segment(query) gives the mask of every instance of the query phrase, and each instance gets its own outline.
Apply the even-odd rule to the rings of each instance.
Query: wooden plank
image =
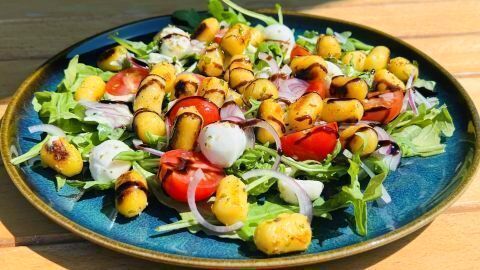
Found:
[[[34,208],[20,193],[11,181],[2,165],[0,169],[0,247],[20,245],[25,245],[51,243],[59,243],[69,241],[78,241],[79,238],[68,232],[53,222]]]
[[[351,257],[316,266],[305,268],[311,270],[316,269],[329,269],[333,270],[338,269],[476,269],[480,260],[480,251],[477,244],[480,240],[480,228],[478,225],[480,221],[480,215],[476,212],[468,212],[466,213],[445,214],[440,216],[425,229],[378,249]]]
[[[46,61],[46,57],[45,59],[28,59],[20,60],[0,61],[0,73],[2,78],[4,78],[0,80],[0,98],[5,98],[14,94],[14,93],[19,86],[26,77],[30,74],[39,66]]]
[[[82,8],[78,8],[77,12],[62,13],[66,5],[61,5],[59,13],[52,13],[51,17],[47,11],[32,15],[27,13],[21,18],[0,20],[0,36],[2,36],[0,60],[13,60],[29,58],[46,58],[75,42],[99,32],[127,22],[147,17],[164,14],[169,14],[174,10],[189,7],[195,7],[204,6],[195,2],[183,2],[179,3],[164,1],[160,7],[157,2],[130,8],[128,4],[122,5],[123,1],[109,10],[104,4],[98,7],[101,12],[95,13],[91,12],[91,5],[82,3]],[[339,6],[335,5],[311,4],[294,5],[293,2],[286,2],[285,8],[313,14],[318,14],[340,18],[369,25],[400,37],[408,37],[469,34],[475,35],[480,33],[477,26],[473,21],[480,7],[480,1],[470,1],[436,1],[425,4],[417,1],[384,5],[375,4],[364,6],[359,4]],[[250,8],[264,7],[267,5],[258,1],[249,1],[245,5]],[[21,33],[30,33],[33,29],[42,35],[18,34]],[[117,6],[122,6],[120,11]],[[441,22],[436,20],[442,18]]]
[[[478,21],[478,10],[480,10],[480,1],[471,0],[463,1],[458,0],[456,1],[437,1],[426,4],[421,2],[414,2],[406,4],[373,5],[366,7],[360,5],[356,6],[344,7],[335,6],[327,7],[320,5],[312,7],[303,7],[299,5],[295,9],[302,12],[339,18],[367,25],[400,37],[413,37],[466,34],[479,34]]]
[[[468,76],[476,75],[480,75],[480,61],[476,61],[480,58],[480,33],[476,34],[470,34],[452,37],[452,36],[425,37],[409,38],[404,38],[404,40],[419,49],[437,61],[450,72],[456,75],[471,74]]]
[[[451,269],[474,269],[480,259],[480,251],[477,246],[480,239],[480,215],[476,212],[468,212],[466,213],[444,214],[439,217],[425,229],[390,244],[368,252],[354,256],[323,264],[295,269],[315,270],[320,269]],[[89,243],[78,243],[4,248],[0,249],[0,264],[4,270],[17,269],[99,269],[181,269],[153,263],[130,257],[104,249]]]
[[[207,0],[201,0],[167,1],[147,0],[134,2],[127,0],[116,0],[114,5],[108,1],[83,0],[82,3],[65,5],[63,0],[50,0],[48,4],[36,1],[22,0],[4,2],[0,11],[0,18],[4,21],[22,20],[26,19],[83,16],[95,14],[102,16],[108,16],[114,14],[148,14],[162,12],[162,14],[167,14],[177,9],[192,8],[203,10],[207,10]],[[301,6],[304,7],[318,6],[327,7],[342,7],[359,6],[366,7],[378,5],[384,6],[391,5],[406,5],[419,2],[426,3],[438,2],[438,0],[398,0],[393,3],[382,0],[326,1],[310,0],[303,0]],[[273,7],[273,3],[280,3],[284,9],[290,9],[298,7],[298,0],[265,1],[245,0],[235,0],[237,4],[251,8]],[[91,9],[94,5],[95,10]]]

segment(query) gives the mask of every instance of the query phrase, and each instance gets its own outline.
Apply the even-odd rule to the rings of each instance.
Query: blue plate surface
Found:
[[[267,260],[251,244],[208,236],[202,233],[194,235],[184,231],[160,235],[155,234],[154,227],[177,220],[177,213],[161,205],[152,198],[146,211],[137,218],[129,220],[119,216],[112,222],[114,192],[97,192],[85,194],[77,200],[79,190],[65,186],[60,193],[56,192],[53,173],[47,169],[22,166],[18,169],[10,168],[8,173],[20,175],[23,181],[21,191],[28,190],[27,197],[35,197],[47,206],[36,206],[42,208],[48,207],[49,215],[66,227],[98,243],[121,251],[150,259],[188,265],[230,267],[289,265],[321,261],[356,253],[378,246],[375,241],[388,242],[403,236],[431,220],[436,213],[457,197],[468,181],[476,165],[477,138],[468,129],[469,122],[474,129],[478,129],[477,115],[472,109],[471,102],[456,81],[434,62],[420,52],[389,36],[365,27],[325,18],[306,17],[297,15],[287,15],[284,22],[298,33],[308,30],[324,31],[327,26],[338,32],[351,30],[355,37],[370,44],[388,46],[394,56],[400,55],[418,61],[422,78],[437,81],[436,90],[441,103],[446,103],[454,119],[456,130],[453,137],[448,139],[446,153],[428,158],[404,158],[399,169],[389,175],[385,185],[392,198],[392,203],[382,208],[369,204],[368,221],[368,234],[365,238],[354,233],[348,222],[350,210],[334,213],[333,221],[314,221],[313,226],[314,237],[311,246],[305,253],[288,255]],[[47,68],[29,84],[23,98],[9,109],[15,114],[10,123],[9,136],[2,136],[2,144],[15,145],[23,154],[40,140],[40,135],[28,133],[27,127],[41,123],[31,104],[34,91],[54,90],[63,77],[63,70],[73,56],[80,55],[80,62],[94,65],[100,52],[111,46],[113,42],[108,36],[117,32],[121,38],[148,41],[157,32],[171,22],[169,16],[153,18],[129,24],[98,35],[81,42],[59,54],[46,64]],[[223,262],[203,259],[232,259]],[[346,254],[338,253],[339,249]]]

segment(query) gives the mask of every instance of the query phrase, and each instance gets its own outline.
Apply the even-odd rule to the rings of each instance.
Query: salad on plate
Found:
[[[330,28],[299,32],[283,23],[281,6],[275,5],[279,15],[275,18],[245,9],[228,0],[209,0],[207,14],[189,10],[176,11],[172,16],[172,24],[161,29],[148,43],[123,39],[116,35],[110,37],[118,44],[99,55],[96,67],[81,63],[79,55],[73,58],[64,71],[65,77],[54,90],[36,92],[32,104],[43,124],[28,127],[31,133],[43,132],[43,140],[26,152],[12,158],[11,163],[20,166],[35,166],[36,161],[56,172],[55,183],[58,191],[66,185],[77,188],[80,193],[115,189],[115,210],[125,218],[137,218],[153,199],[178,212],[178,221],[152,228],[152,234],[182,230],[253,242],[260,252],[270,255],[305,251],[312,241],[312,219],[333,219],[332,211],[349,211],[353,217],[352,229],[362,237],[368,233],[368,207],[384,207],[393,200],[382,182],[402,164],[402,159],[414,156],[426,157],[444,153],[445,138],[452,136],[455,129],[447,107],[435,97],[435,82],[422,79],[421,69],[414,60],[395,55],[388,47],[356,39],[351,31],[339,33]],[[249,22],[250,17],[260,24]]]

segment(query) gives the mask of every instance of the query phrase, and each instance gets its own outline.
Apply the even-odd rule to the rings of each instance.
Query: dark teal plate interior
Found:
[[[459,85],[436,64],[419,52],[393,38],[367,28],[324,18],[305,17],[296,15],[287,15],[284,22],[299,33],[306,30],[324,31],[327,26],[339,32],[348,30],[353,32],[354,37],[375,45],[386,45],[391,49],[393,56],[399,55],[418,61],[422,78],[437,81],[438,96],[442,103],[446,103],[454,119],[456,130],[453,137],[449,138],[447,142],[446,153],[428,158],[413,158],[403,159],[400,168],[389,176],[385,184],[392,198],[392,203],[382,208],[373,204],[369,205],[368,220],[368,235],[364,237],[359,236],[353,232],[349,222],[350,210],[334,213],[333,221],[314,221],[313,226],[314,235],[311,247],[304,253],[285,256],[296,257],[306,254],[316,254],[341,248],[367,241],[394,232],[401,232],[401,228],[422,220],[438,206],[456,196],[467,181],[467,176],[473,169],[472,161],[476,159],[476,137],[467,131],[468,123],[473,121],[473,126],[477,128],[476,115],[472,108],[471,102]],[[34,169],[24,165],[20,168],[23,180],[36,195],[55,211],[82,227],[116,241],[160,253],[193,257],[191,263],[195,264],[195,258],[246,260],[254,258],[265,258],[251,244],[208,236],[202,233],[194,235],[184,231],[160,235],[156,235],[154,227],[177,220],[177,213],[161,205],[152,198],[146,211],[136,219],[126,219],[119,216],[113,222],[111,216],[114,198],[112,192],[101,192],[84,194],[77,202],[78,190],[67,187],[57,194],[53,180],[54,174],[48,169]],[[155,33],[171,22],[169,16],[149,19],[126,25],[101,34],[79,43],[61,53],[48,63],[48,72],[39,78],[34,89],[30,89],[24,102],[15,108],[16,119],[14,125],[18,127],[12,134],[9,140],[23,153],[40,140],[40,135],[30,135],[26,127],[41,123],[30,102],[34,91],[53,90],[63,77],[63,70],[71,58],[78,54],[81,62],[94,65],[99,53],[108,47],[112,46],[113,42],[108,36],[117,32],[122,38],[149,41]],[[312,256],[310,262],[318,261]],[[365,244],[374,246],[371,241]],[[347,249],[342,256],[349,254]]]

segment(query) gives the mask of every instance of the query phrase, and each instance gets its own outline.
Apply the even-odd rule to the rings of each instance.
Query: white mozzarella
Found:
[[[313,201],[320,197],[322,191],[324,186],[322,182],[318,181],[310,180],[296,180],[296,181],[308,195],[311,201]],[[293,191],[286,185],[281,180],[277,182],[278,188],[280,192],[280,197],[286,202],[292,204],[298,205],[298,200],[294,191]]]
[[[131,164],[129,161],[125,161],[113,160],[113,158],[121,152],[131,150],[126,144],[121,141],[117,140],[108,140],[93,148],[89,156],[89,168],[92,176],[94,180],[99,181],[104,181],[106,182],[117,179],[120,175],[130,170]]]
[[[198,141],[201,151],[209,161],[216,165],[223,167],[230,167],[243,153],[247,144],[247,139],[245,133],[238,125],[227,122],[218,122],[209,125],[203,128],[199,136]]]

